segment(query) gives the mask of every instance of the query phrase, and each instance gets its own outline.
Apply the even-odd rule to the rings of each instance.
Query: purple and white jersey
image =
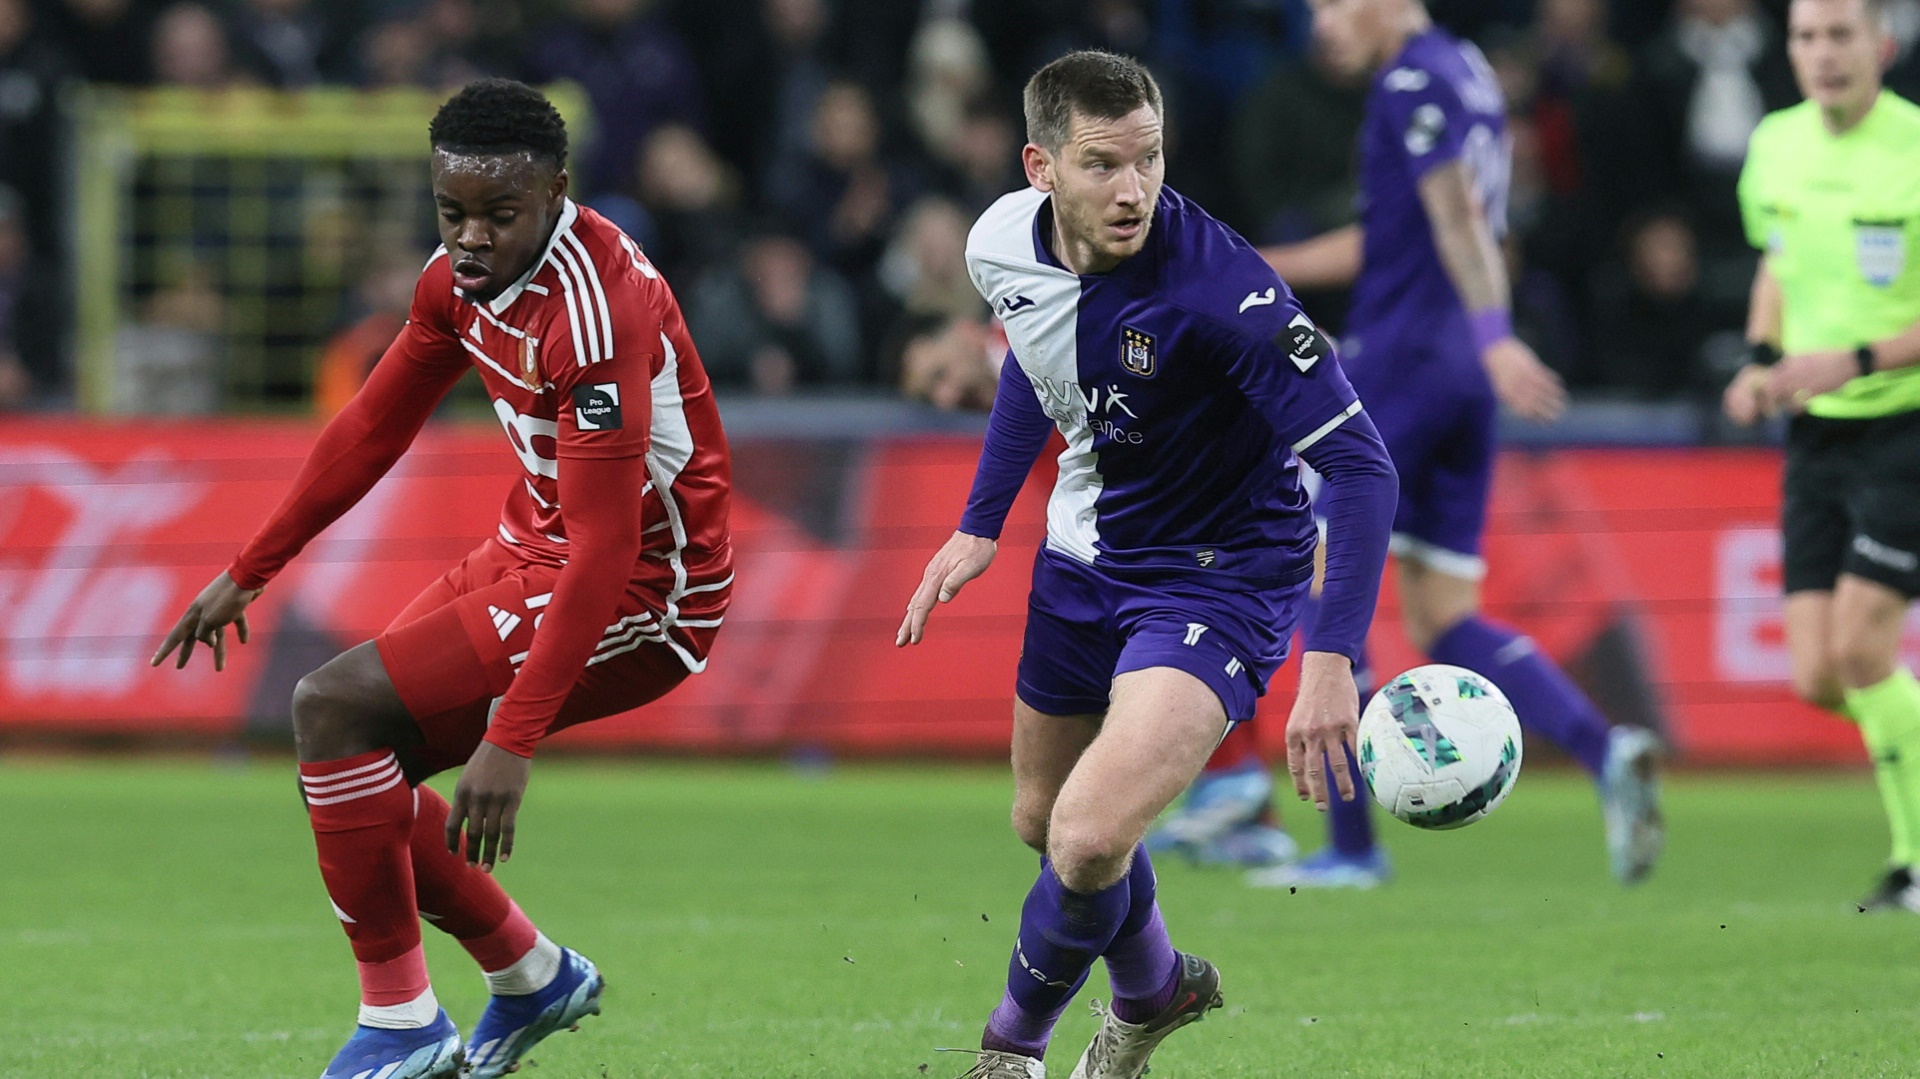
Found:
[[[1481,50],[1436,28],[1409,39],[1399,54],[1377,74],[1370,90],[1359,138],[1360,218],[1365,238],[1362,267],[1355,288],[1342,355],[1354,371],[1419,355],[1458,358],[1484,380],[1471,344],[1464,308],[1443,266],[1418,189],[1419,180],[1435,167],[1463,159],[1480,204],[1497,240],[1505,234],[1511,153],[1503,96]]]
[[[1298,582],[1311,574],[1316,532],[1294,462],[1362,408],[1325,339],[1263,259],[1239,236],[1171,189],[1163,189],[1144,250],[1106,274],[1078,275],[1064,268],[1051,251],[1052,203],[1045,193],[1029,189],[1004,196],[981,217],[968,238],[967,263],[974,284],[1002,319],[1011,345],[986,457],[1015,446],[1000,474],[1024,477],[1051,425],[1067,440],[1048,507],[1048,548],[1090,566],[1116,572],[1138,571],[1263,584]],[[961,528],[970,534],[996,536],[1013,492],[977,489]]]

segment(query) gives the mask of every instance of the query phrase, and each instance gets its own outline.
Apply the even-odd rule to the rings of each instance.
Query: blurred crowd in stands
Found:
[[[948,409],[990,402],[1002,340],[966,277],[961,253],[972,217],[1021,181],[1019,87],[1034,68],[1071,46],[1102,46],[1145,58],[1163,83],[1170,113],[1169,181],[1258,243],[1299,239],[1353,219],[1352,150],[1366,87],[1337,79],[1315,62],[1303,0],[0,0],[0,406],[59,397],[71,380],[61,357],[65,122],[59,103],[70,80],[126,85],[451,88],[482,73],[579,82],[594,106],[598,136],[574,155],[575,193],[639,239],[675,286],[715,380],[758,393],[890,384]],[[1509,259],[1520,331],[1580,392],[1641,399],[1706,398],[1736,361],[1753,257],[1742,240],[1733,191],[1749,133],[1764,113],[1797,100],[1783,47],[1783,0],[1432,0],[1437,20],[1481,44],[1507,92],[1515,144]],[[408,274],[372,272],[332,349],[349,371],[402,317]],[[1899,53],[1889,84],[1909,96],[1920,82],[1920,0],[1890,2]],[[323,363],[316,400],[336,403],[354,382]],[[1308,307],[1337,327],[1341,296],[1314,295]]]

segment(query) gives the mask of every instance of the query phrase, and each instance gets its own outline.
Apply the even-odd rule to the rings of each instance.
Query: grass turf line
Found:
[[[1920,985],[1913,915],[1859,916],[1852,907],[1885,853],[1884,827],[1869,777],[1686,776],[1669,782],[1670,854],[1647,886],[1623,892],[1607,878],[1594,795],[1581,776],[1530,772],[1495,816],[1464,831],[1430,835],[1381,821],[1400,878],[1374,894],[1249,891],[1234,874],[1160,862],[1163,901],[1175,941],[1222,966],[1227,1009],[1170,1040],[1155,1061],[1156,1079],[1221,1076],[1886,1076],[1920,1074]],[[535,1050],[539,1077],[879,1077],[959,1074],[969,1060],[932,1048],[971,1045],[1000,991],[1019,905],[1035,867],[1005,826],[1010,781],[1001,770],[855,767],[809,776],[774,765],[541,763],[503,881],[549,935],[592,956],[609,977],[606,1015]],[[356,996],[348,950],[324,898],[288,763],[228,767],[145,761],[0,763],[0,956],[1,1077],[243,1077],[316,1075],[350,1029]],[[472,1024],[485,990],[465,953],[430,928],[425,932],[438,995],[459,1024]],[[1083,999],[1107,994],[1098,969],[1060,1026],[1050,1064],[1063,1077],[1094,1029]],[[1310,809],[1285,809],[1309,847],[1321,828]]]

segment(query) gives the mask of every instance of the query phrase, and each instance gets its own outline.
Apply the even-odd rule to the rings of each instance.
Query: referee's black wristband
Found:
[[[1750,342],[1748,346],[1746,361],[1748,365],[1764,367],[1770,367],[1776,364],[1782,357],[1781,351],[1771,343],[1763,341],[1761,342]]]
[[[1861,377],[1873,374],[1877,370],[1876,354],[1872,346],[1863,344],[1855,350],[1855,358]]]

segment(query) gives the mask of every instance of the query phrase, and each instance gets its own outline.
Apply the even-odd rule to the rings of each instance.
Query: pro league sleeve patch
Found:
[[[1304,313],[1296,313],[1284,330],[1275,336],[1274,343],[1283,351],[1302,374],[1313,374],[1322,359],[1331,353],[1332,349],[1324,334]]]
[[[577,428],[582,431],[620,430],[623,426],[619,387],[617,383],[604,383],[577,387],[572,392]]]

